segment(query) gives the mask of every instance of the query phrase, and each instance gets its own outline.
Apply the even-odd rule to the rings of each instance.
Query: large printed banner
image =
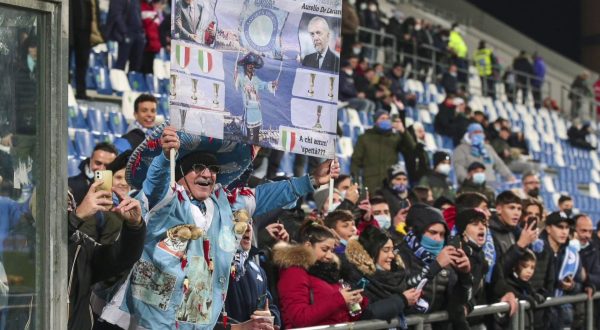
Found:
[[[172,0],[172,20],[170,114],[173,125],[184,131],[205,136],[256,144],[265,147],[313,156],[334,158],[336,137],[341,11],[341,0]]]

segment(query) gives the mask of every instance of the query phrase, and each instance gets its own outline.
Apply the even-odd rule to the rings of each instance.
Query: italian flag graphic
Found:
[[[180,45],[176,45],[176,52],[175,52],[177,64],[182,68],[184,69],[189,65],[190,61],[190,48]]]
[[[286,130],[282,130],[282,134],[281,141],[284,150],[288,151],[292,151],[296,143],[296,133],[291,131]]]
[[[209,73],[212,70],[213,66],[213,59],[212,55],[209,51],[203,50],[199,50],[198,53],[198,64],[201,71],[205,73]]]

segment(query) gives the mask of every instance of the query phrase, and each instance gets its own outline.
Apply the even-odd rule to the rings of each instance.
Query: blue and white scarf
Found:
[[[558,274],[558,280],[561,281],[569,277],[574,278],[576,274],[579,267],[580,258],[578,250],[574,247],[569,245],[565,249],[565,253],[562,264],[560,270]],[[563,290],[559,289],[556,289],[555,296],[558,297],[563,295]]]

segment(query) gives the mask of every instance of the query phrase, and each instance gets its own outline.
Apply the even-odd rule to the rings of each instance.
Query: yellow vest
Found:
[[[488,48],[478,49],[474,56],[475,64],[478,70],[479,76],[490,76],[492,73],[492,50]]]
[[[464,40],[460,34],[461,33],[459,33],[455,31],[451,31],[449,36],[448,47],[453,50],[456,54],[458,58],[467,58],[468,48]]]

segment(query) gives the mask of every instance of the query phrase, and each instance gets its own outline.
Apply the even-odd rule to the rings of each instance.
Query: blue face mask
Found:
[[[348,241],[344,239],[340,239],[340,243],[345,246],[349,245],[348,244]]]
[[[378,122],[377,125],[380,130],[385,131],[389,131],[392,129],[392,125],[391,120],[383,120],[385,121]]]
[[[444,246],[445,240],[439,241],[434,240],[426,236],[423,236],[420,243],[422,247],[433,255],[437,257],[438,254],[440,253]]]
[[[485,172],[481,172],[479,173],[475,173],[472,178],[473,182],[474,183],[480,185],[484,184],[486,180],[486,177]]]
[[[485,139],[485,136],[482,134],[474,134],[470,136],[471,142],[471,144],[475,146],[479,146],[483,144]]]
[[[407,185],[405,184],[397,184],[399,185],[395,185],[391,188],[396,192],[399,193],[403,193],[407,191]]]

